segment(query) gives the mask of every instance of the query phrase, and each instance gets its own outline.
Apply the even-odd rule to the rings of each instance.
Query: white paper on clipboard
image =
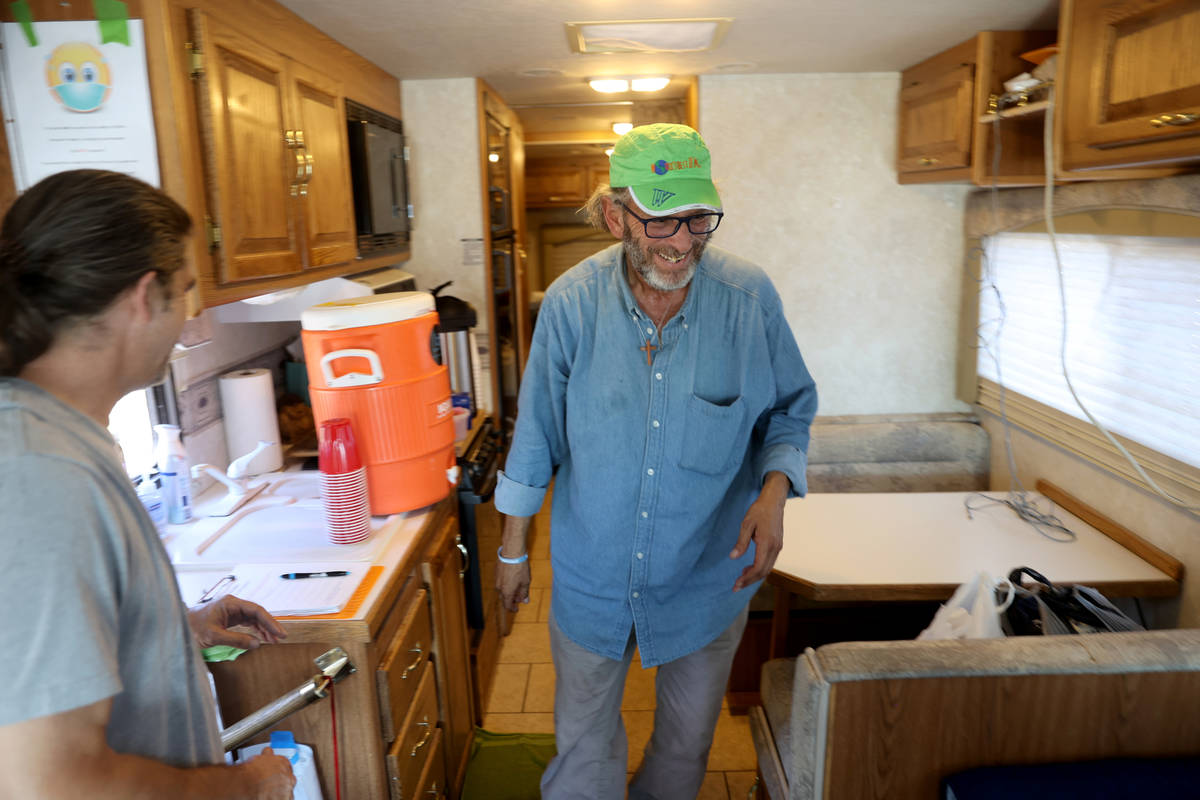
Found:
[[[38,44],[31,45],[17,22],[0,25],[3,42],[2,82],[5,122],[16,188],[21,192],[51,174],[76,169],[101,169],[129,174],[157,187],[160,181],[155,132],[148,79],[143,24],[139,18],[126,21],[129,45],[118,42],[101,43],[98,21],[34,21],[33,28]]]
[[[274,616],[301,616],[317,614],[337,613],[344,608],[372,565],[360,562],[327,563],[298,565],[294,563],[237,565],[227,569],[182,570],[175,573],[184,602],[189,607],[207,604],[201,599],[208,596],[210,602],[228,594],[259,604]],[[346,576],[292,579],[282,579],[280,575],[297,572],[323,572],[346,571]]]

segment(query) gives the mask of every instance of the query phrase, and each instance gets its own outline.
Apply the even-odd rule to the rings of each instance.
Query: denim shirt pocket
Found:
[[[728,405],[717,405],[693,394],[688,397],[685,415],[685,427],[680,456],[680,467],[711,475],[720,475],[728,469],[734,457],[745,452],[744,430],[745,402],[741,396]]]

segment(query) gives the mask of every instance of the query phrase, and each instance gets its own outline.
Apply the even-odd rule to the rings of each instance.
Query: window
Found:
[[[1077,394],[1099,422],[1115,435],[1137,444],[1130,449],[1156,481],[1163,477],[1171,486],[1200,490],[1200,326],[1200,239],[1060,233],[1058,239],[1065,283],[1067,326],[1066,366]],[[1134,472],[1090,424],[1070,421],[1087,419],[1070,394],[1061,366],[1062,315],[1055,258],[1048,235],[1041,233],[1003,233],[985,239],[986,262],[980,297],[980,347],[977,364],[980,381],[980,405],[991,411],[1000,411],[999,383],[1006,388],[1005,410],[1016,422],[1109,468],[1133,478]]]
[[[124,396],[114,407],[110,415],[108,430],[116,440],[122,451],[127,473],[130,477],[139,476],[152,470],[155,464],[152,419],[150,406],[151,402],[151,392],[147,389],[139,389]]]

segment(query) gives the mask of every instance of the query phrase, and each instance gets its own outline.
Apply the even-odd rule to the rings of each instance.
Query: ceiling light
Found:
[[[494,163],[499,162],[500,158],[499,153],[489,153],[488,158],[489,162]]]
[[[695,52],[716,48],[733,18],[702,18],[698,19],[671,19],[627,21],[565,22],[570,47],[577,53]]]
[[[631,87],[634,92],[653,92],[660,91],[668,86],[670,82],[670,77],[646,77],[644,78],[636,78],[631,81]]]
[[[601,93],[617,93],[629,91],[629,82],[624,79],[590,79],[588,82],[589,86],[594,90]]]
[[[618,136],[622,136],[632,130],[634,124],[626,122],[618,122],[612,124],[612,129]]]

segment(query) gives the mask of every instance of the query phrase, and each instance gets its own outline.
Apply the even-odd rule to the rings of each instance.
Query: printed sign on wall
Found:
[[[104,169],[129,174],[155,186],[159,185],[159,172],[141,20],[127,20],[125,41],[102,41],[102,26],[95,21],[35,21],[30,28],[18,23],[5,23],[2,28],[5,121],[17,190],[22,191],[50,174],[80,168]]]

